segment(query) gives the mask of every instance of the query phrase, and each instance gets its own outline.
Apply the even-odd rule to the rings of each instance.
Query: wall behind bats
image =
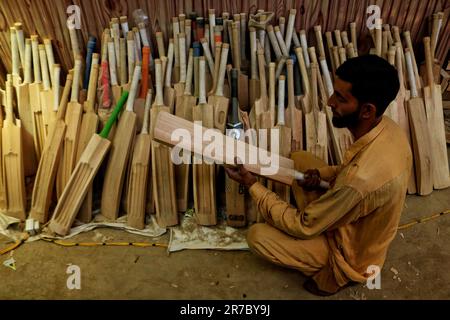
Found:
[[[183,12],[187,14],[193,11],[206,16],[208,8],[216,8],[216,15],[226,11],[232,13],[255,13],[259,8],[275,12],[276,17],[287,16],[288,9],[297,8],[296,31],[307,28],[310,44],[315,43],[312,26],[321,24],[324,32],[337,29],[349,31],[348,26],[350,22],[356,21],[360,52],[366,52],[372,43],[365,22],[369,16],[365,11],[370,4],[377,4],[381,9],[382,22],[399,26],[401,31],[410,30],[419,62],[423,54],[422,37],[431,33],[429,25],[431,14],[441,10],[445,12],[444,22],[436,51],[436,56],[442,65],[447,57],[450,46],[450,23],[448,18],[450,11],[450,0],[285,0],[92,0],[0,0],[0,85],[4,86],[7,71],[11,73],[11,63],[9,27],[18,21],[23,23],[26,36],[35,33],[42,37],[48,37],[53,39],[56,60],[66,70],[72,67],[71,47],[66,22],[69,15],[66,11],[69,5],[78,5],[81,10],[81,23],[80,42],[86,43],[89,33],[100,38],[103,29],[108,25],[110,18],[127,15],[132,27],[132,12],[140,7],[150,16],[150,31],[153,36],[155,31],[161,30],[166,38],[170,30],[171,17]]]

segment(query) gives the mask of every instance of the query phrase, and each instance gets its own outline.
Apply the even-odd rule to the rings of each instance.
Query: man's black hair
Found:
[[[384,59],[376,55],[365,55],[350,59],[343,63],[336,71],[336,75],[341,79],[352,84],[351,94],[357,99],[360,104],[367,103],[372,103],[377,107],[376,116],[378,117],[382,115],[390,103],[396,98],[399,88],[399,82],[397,70]]]

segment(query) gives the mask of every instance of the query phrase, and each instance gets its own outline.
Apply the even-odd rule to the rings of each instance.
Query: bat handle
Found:
[[[305,181],[305,174],[298,171],[295,171],[294,174],[295,179],[301,182]],[[320,183],[320,187],[324,189],[330,189],[330,185],[327,181],[321,180]]]

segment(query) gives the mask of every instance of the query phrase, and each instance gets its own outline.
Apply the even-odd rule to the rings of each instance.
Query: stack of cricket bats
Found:
[[[333,128],[331,108],[326,104],[334,91],[333,85],[336,69],[347,60],[359,55],[357,25],[351,22],[348,30],[324,31],[319,24],[308,30],[295,30],[298,11],[293,9],[275,21],[273,13],[259,10],[254,14],[218,12],[211,7],[204,18],[193,12],[172,17],[169,34],[155,29],[155,35],[143,19],[129,23],[126,16],[113,18],[98,39],[91,36],[84,46],[79,30],[69,29],[74,68],[65,74],[55,60],[50,39],[43,39],[43,45],[35,34],[26,39],[20,22],[10,28],[12,69],[4,90],[0,90],[0,101],[5,111],[0,113],[1,141],[0,210],[23,220],[29,217],[49,225],[50,230],[61,235],[68,234],[75,220],[85,223],[92,221],[95,210],[111,221],[126,213],[130,227],[144,229],[153,213],[159,226],[167,227],[179,224],[181,214],[193,210],[198,225],[216,225],[221,212],[229,226],[240,227],[261,220],[247,190],[226,177],[223,168],[190,153],[164,144],[154,138],[155,121],[164,112],[189,122],[200,121],[204,127],[226,135],[229,140],[246,140],[256,148],[279,154],[287,158],[295,151],[309,151],[329,165],[339,165],[353,140],[349,130]],[[419,69],[408,31],[387,25],[377,20],[371,33],[374,47],[369,51],[384,58],[397,68],[400,81],[400,91],[385,113],[402,127],[408,138],[414,154],[414,166],[408,190],[421,195],[450,186],[440,83],[441,71],[434,57],[442,23],[442,13],[433,15],[431,36],[424,38],[425,63]],[[287,201],[291,201],[289,186],[268,178],[259,180]],[[36,176],[31,194],[26,193],[25,178]],[[309,32],[316,41],[308,44]]]

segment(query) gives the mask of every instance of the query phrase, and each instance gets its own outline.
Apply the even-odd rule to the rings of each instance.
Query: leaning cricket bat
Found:
[[[185,35],[184,33],[180,33],[178,34],[179,64],[179,82],[174,85],[175,99],[176,106],[175,109],[176,109],[182,99],[181,98],[184,92],[185,85],[186,79],[186,60],[185,39]]]
[[[201,157],[194,158],[193,173],[193,194],[196,218],[198,224],[203,225],[217,225],[217,214],[215,184],[215,168],[214,164],[205,163]],[[214,128],[214,107],[206,102],[205,69],[205,58],[201,56],[199,64],[199,78],[200,82],[199,93],[199,104],[193,108],[193,121],[201,121],[204,126],[208,128]],[[202,162],[199,164],[195,164],[198,159]]]
[[[226,200],[226,207],[227,225],[234,227],[242,227],[246,225],[245,198],[245,188],[237,182],[226,176],[225,196]],[[227,130],[227,134],[235,140],[239,140],[243,139],[243,125],[239,118],[239,111],[240,103],[238,99],[238,93],[239,71],[236,67],[231,70],[231,111],[228,118]],[[234,144],[232,146],[234,150]]]
[[[104,158],[108,151],[111,144],[107,137],[112,126],[117,119],[118,115],[122,108],[128,96],[128,92],[125,91],[114,110],[110,118],[103,129],[100,134],[94,134],[76,166],[66,187],[56,207],[52,218],[49,225],[50,230],[60,235],[67,235],[75,219],[80,207],[93,180]]]
[[[209,160],[229,166],[235,166],[235,159],[236,155],[241,155],[247,159],[259,154],[265,154],[267,151],[255,146],[236,139],[232,136],[227,136],[219,133],[216,137],[222,144],[223,148],[214,148],[215,152],[211,152],[211,142],[206,139],[200,139],[202,143],[194,143],[196,135],[204,136],[206,131],[211,129],[209,129],[166,112],[161,112],[154,121],[154,140],[169,146],[177,146],[177,148],[184,149]],[[275,160],[268,163],[259,161],[244,163],[244,167],[249,171],[257,175],[266,177],[274,181],[292,185],[295,180],[303,181],[305,177],[303,173],[294,170],[294,164],[293,160],[276,154],[273,155],[269,154]],[[193,139],[181,139],[177,138],[175,132],[181,129],[187,131]],[[320,186],[326,189],[330,187],[328,182],[321,180]],[[229,148],[235,147],[235,152],[227,152],[225,145]]]
[[[177,99],[176,115],[188,120],[192,121],[193,117],[193,107],[196,103],[196,98],[192,94],[193,63],[193,49],[189,49],[189,55],[187,72],[184,95]],[[189,180],[190,165],[183,163],[175,166],[175,178],[177,182],[176,186],[177,192],[177,207],[179,212],[184,212],[187,210],[188,202]],[[184,157],[190,157],[190,155],[182,153],[180,156]],[[179,48],[182,48],[181,44]]]
[[[219,130],[223,133],[225,132],[227,117],[229,105],[229,99],[224,96],[224,85],[225,75],[229,49],[229,44],[223,42],[220,64],[219,73],[215,95],[209,97],[208,104],[213,105],[214,111],[214,127]]]
[[[292,59],[288,59],[286,63],[288,75],[288,106],[286,110],[286,117],[287,127],[291,128],[292,140],[291,142],[292,144],[291,148],[292,152],[303,150],[303,136],[302,115],[302,111],[296,107],[295,103],[294,86],[294,74],[293,65],[294,63]]]
[[[65,118],[66,126],[67,124],[64,140],[64,146],[57,181],[57,194],[59,199],[65,187],[69,180],[76,163],[76,156],[77,146],[79,139],[79,133],[81,125],[81,120],[83,109],[82,105],[78,102],[78,97],[80,85],[81,69],[81,56],[78,56],[75,61],[74,74],[71,93],[71,99],[67,107]]]
[[[398,113],[399,125],[403,130],[405,134],[412,149],[411,132],[409,122],[409,118],[407,113],[406,102],[406,97],[410,95],[405,88],[405,85],[403,67],[404,62],[403,55],[403,50],[400,42],[395,42],[396,50],[396,65],[400,86],[399,91],[396,98],[398,109]],[[408,194],[415,194],[417,193],[415,173],[415,169],[412,169],[407,188]]]
[[[311,65],[311,81],[313,89],[312,105],[314,114],[316,119],[316,142],[313,153],[314,153],[316,157],[322,159],[326,163],[328,163],[328,146],[327,123],[326,115],[324,109],[326,105],[324,107],[324,101],[326,97],[322,98],[322,108],[319,107],[318,92],[317,87],[319,79],[319,65],[314,61]],[[325,87],[322,87],[323,92]],[[321,94],[324,95],[324,92]],[[319,88],[321,87],[319,84]]]
[[[15,118],[13,110],[13,95],[12,78],[10,74],[6,83],[6,116],[2,130],[2,154],[4,185],[6,192],[7,207],[6,214],[24,221],[26,218],[26,202],[25,179],[23,164],[21,121]]]
[[[66,127],[64,120],[65,113],[72,83],[73,75],[70,73],[67,77],[63,94],[60,105],[58,109],[56,120],[50,131],[44,147],[41,159],[39,163],[32,194],[30,217],[31,218],[38,221],[42,224],[48,222],[49,213],[49,209],[52,197],[57,169],[64,138]]]
[[[431,153],[433,180],[433,185],[435,189],[443,189],[450,186],[450,179],[446,141],[444,120],[443,113],[442,101],[441,86],[434,81],[432,56],[429,36],[423,39],[425,50],[425,54],[428,86],[424,87],[424,95],[426,106],[426,111],[431,144],[430,148]]]
[[[31,35],[32,55],[33,61],[34,79],[34,83],[30,84],[30,103],[32,115],[33,131],[34,142],[36,155],[38,160],[40,159],[42,151],[44,146],[45,138],[45,131],[43,117],[42,113],[40,100],[42,84],[41,71],[38,44],[38,35]]]
[[[145,225],[146,202],[148,179],[151,145],[151,139],[149,133],[149,124],[150,108],[152,96],[151,90],[148,90],[145,103],[145,109],[142,130],[140,134],[137,137],[131,160],[131,167],[130,167],[127,196],[127,224],[133,228],[144,229]]]
[[[279,137],[278,144],[279,150],[279,154],[284,157],[290,157],[291,151],[291,128],[287,127],[285,124],[285,76],[281,75],[279,79],[278,92],[278,103],[277,124],[273,131],[278,131]],[[283,200],[289,203],[290,201],[290,187],[284,184],[280,183],[272,183],[272,190]]]
[[[112,144],[104,179],[101,200],[101,212],[103,216],[110,220],[116,220],[118,217],[125,175],[127,168],[129,157],[136,131],[137,116],[133,110],[133,107],[137,93],[141,72],[141,64],[137,62],[134,72],[130,91],[126,109],[121,115]]]
[[[22,127],[22,135],[24,148],[28,153],[27,157],[24,157],[24,170],[25,176],[31,176],[36,174],[38,163],[34,144],[33,131],[33,124],[31,108],[29,87],[31,82],[31,72],[32,68],[31,63],[31,43],[30,39],[26,39],[24,54],[25,63],[24,66],[24,79],[23,83],[15,87],[16,89],[19,118],[21,119]]]
[[[238,78],[239,84],[238,91],[239,103],[242,110],[247,111],[252,107],[249,105],[248,94],[248,76],[243,74],[241,70],[241,52],[239,36],[239,31],[240,33],[239,27],[235,22],[232,25],[233,39],[232,37],[233,45],[233,49],[235,52],[234,57],[235,55],[235,60],[233,60],[233,66],[238,70],[239,74]]]
[[[87,100],[85,101],[84,106],[86,111],[82,116],[79,141],[78,143],[76,155],[76,161],[78,162],[90,139],[97,131],[99,120],[98,116],[95,112],[96,91],[99,69],[98,61],[99,59],[99,55],[94,53],[91,58],[90,76],[88,82]],[[85,199],[78,215],[79,220],[85,223],[89,223],[92,218],[92,201],[93,191],[91,186],[88,191]]]
[[[259,91],[260,93],[259,99],[256,100],[254,105],[250,113],[250,119],[252,127],[260,128],[261,118],[262,114],[268,110],[268,101],[266,80],[266,76],[264,56],[264,51],[259,45],[257,52],[257,59],[258,63],[260,80],[259,79],[260,89]]]
[[[251,106],[254,106],[256,100],[260,98],[260,83],[258,75],[258,63],[257,59],[256,32],[255,28],[249,27],[250,37],[250,43],[251,65],[251,77],[249,81],[249,102]]]
[[[430,148],[430,140],[424,103],[422,98],[419,98],[412,64],[411,53],[409,49],[405,49],[405,55],[411,92],[411,99],[407,102],[410,124],[412,135],[412,143],[414,154],[414,161],[417,185],[417,192],[421,195],[427,195],[431,193],[433,189],[433,183],[432,162]]]
[[[155,200],[156,216],[158,224],[163,227],[172,226],[178,224],[178,215],[175,183],[174,166],[171,157],[171,149],[165,145],[159,143],[159,142],[152,140],[152,167],[153,191]],[[169,114],[169,107],[164,105],[162,89],[162,69],[161,62],[158,58],[155,62],[156,92],[155,102],[151,109],[151,127],[150,134],[153,140],[153,130],[156,117],[161,113],[165,113]]]
[[[41,93],[40,100],[45,132],[45,137],[47,137],[50,123],[51,121],[51,113],[53,109],[53,94],[50,79],[47,59],[46,56],[45,45],[39,45],[39,52],[41,68],[42,75],[43,81],[43,87]]]
[[[172,72],[173,68],[174,50],[174,43],[173,39],[169,39],[168,54],[168,59],[164,80],[164,105],[168,106],[170,110],[172,114],[174,110],[175,96],[175,91],[173,87],[172,86]]]

